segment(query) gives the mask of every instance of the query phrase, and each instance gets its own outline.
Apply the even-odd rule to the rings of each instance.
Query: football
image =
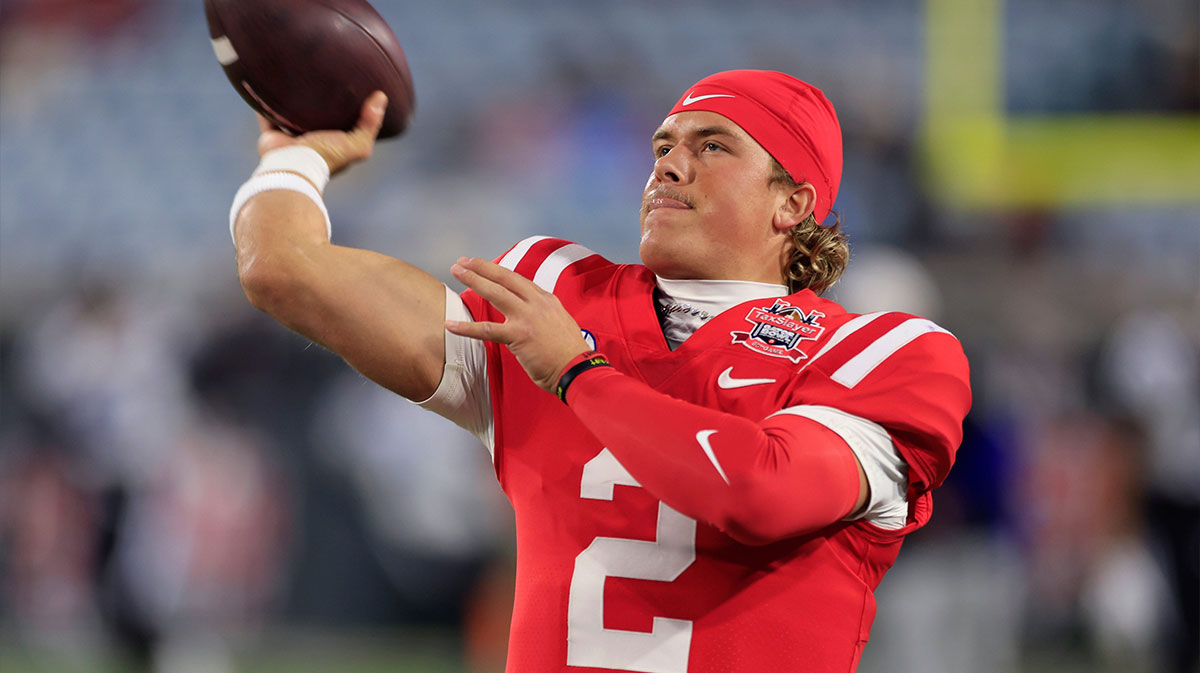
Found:
[[[411,73],[404,52],[390,27],[366,0],[205,0],[205,10],[214,52],[231,83],[248,104],[281,129],[293,135],[321,129],[350,130],[355,126],[364,100],[375,90],[384,90],[389,100],[379,138],[395,137],[406,130],[416,106]]]

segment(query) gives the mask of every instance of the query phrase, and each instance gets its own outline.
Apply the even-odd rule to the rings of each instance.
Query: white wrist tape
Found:
[[[330,180],[330,169],[327,163],[318,152],[308,146],[294,145],[271,150],[262,156],[260,163],[252,175],[258,175],[271,172],[284,171],[300,174],[310,181],[321,194]]]
[[[254,175],[240,187],[235,196],[230,211],[230,235],[234,238],[234,228],[238,215],[243,207],[250,198],[265,191],[278,190],[285,190],[297,192],[308,197],[317,205],[325,219],[327,233],[327,237],[331,238],[331,223],[328,212],[321,195],[309,181],[297,174],[286,172],[271,172]]]

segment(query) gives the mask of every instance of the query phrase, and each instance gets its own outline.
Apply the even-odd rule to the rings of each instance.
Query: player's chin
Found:
[[[661,277],[675,277],[676,272],[683,264],[685,260],[679,245],[667,240],[652,228],[644,229],[639,249],[639,256],[644,266]]]

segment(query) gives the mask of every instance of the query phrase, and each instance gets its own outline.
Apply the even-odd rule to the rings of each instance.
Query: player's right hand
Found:
[[[462,257],[450,269],[456,279],[475,291],[504,315],[505,322],[474,321],[470,322],[446,321],[445,328],[452,333],[470,338],[486,340],[507,346],[535,384],[553,395],[564,367],[576,356],[589,351],[589,345],[582,336],[579,326],[557,297],[539,287],[530,280],[506,268],[483,259]]]
[[[352,164],[371,157],[377,136],[382,125],[387,105],[387,96],[381,91],[376,91],[364,101],[356,128],[348,132],[331,130],[314,131],[295,137],[289,136],[274,126],[262,115],[258,115],[261,134],[258,140],[258,151],[260,156],[271,150],[292,145],[308,146],[318,152],[329,166],[331,174],[337,174]]]

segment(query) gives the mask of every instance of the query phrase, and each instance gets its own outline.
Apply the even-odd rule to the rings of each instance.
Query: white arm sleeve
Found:
[[[445,364],[442,378],[438,387],[431,397],[416,404],[446,418],[475,435],[488,449],[494,459],[494,425],[487,374],[486,349],[482,341],[453,334],[445,331]],[[473,318],[458,295],[446,286],[446,320],[473,322]]]
[[[896,449],[886,430],[876,423],[831,407],[812,405],[801,405],[776,412],[802,416],[825,426],[840,436],[851,448],[863,469],[869,486],[869,498],[862,508],[848,516],[847,520],[864,519],[881,528],[895,530],[903,527],[907,523],[908,507],[906,496],[908,486],[907,465]]]

